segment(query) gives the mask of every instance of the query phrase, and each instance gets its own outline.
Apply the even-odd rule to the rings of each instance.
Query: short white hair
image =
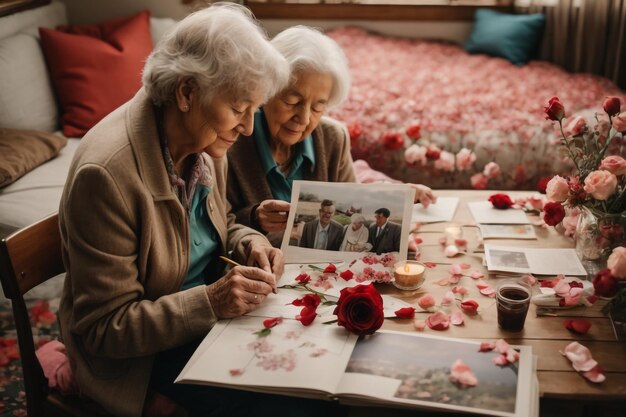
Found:
[[[354,213],[351,217],[351,224],[358,223],[364,224],[366,220],[364,216],[362,214],[358,213]]]
[[[247,8],[233,3],[217,3],[189,15],[178,23],[172,31],[165,35],[148,58],[143,71],[142,81],[147,93],[155,104],[159,106],[174,101],[176,88],[181,78],[192,77],[200,88],[205,102],[209,102],[218,91],[225,90],[242,98],[249,97],[252,92],[260,92],[264,102],[285,87],[289,80],[289,67],[285,59],[270,43],[266,34]]]
[[[332,39],[314,28],[298,25],[284,30],[275,36],[271,42],[287,60],[290,66],[291,74],[291,82],[294,82],[296,77],[299,72],[311,71],[330,75],[333,81],[333,86],[327,107],[331,108],[340,105],[347,97],[350,86],[350,74],[345,54],[339,45]]]

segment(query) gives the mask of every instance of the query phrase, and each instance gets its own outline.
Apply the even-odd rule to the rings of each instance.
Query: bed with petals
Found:
[[[606,95],[625,95],[607,79],[586,74],[571,74],[547,62],[533,61],[523,66],[516,66],[501,58],[468,54],[462,47],[455,44],[422,40],[395,38],[369,33],[359,28],[347,27],[328,32],[342,47],[347,55],[352,77],[352,87],[347,101],[339,108],[332,111],[330,115],[345,122],[350,131],[353,158],[366,160],[371,167],[401,181],[424,183],[434,188],[535,189],[540,178],[572,169],[558,145],[554,124],[546,120],[543,108],[552,96],[558,96],[566,105],[566,128],[576,114],[592,119]]]

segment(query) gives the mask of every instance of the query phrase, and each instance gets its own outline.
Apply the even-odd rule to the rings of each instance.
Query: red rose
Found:
[[[553,97],[548,101],[548,106],[544,107],[544,111],[546,115],[546,120],[561,121],[565,117],[565,113],[563,105],[557,97]]]
[[[432,160],[436,160],[440,159],[441,154],[441,150],[437,145],[431,144],[430,144],[427,149],[426,156],[427,159]]]
[[[415,317],[415,311],[416,311],[414,307],[406,307],[396,310],[394,313],[397,317],[405,319],[411,319]]]
[[[605,98],[605,100],[603,104],[603,108],[606,113],[610,116],[614,116],[620,113],[621,107],[621,102],[619,98],[614,96],[610,96]]]
[[[398,133],[385,133],[382,139],[384,146],[392,150],[396,150],[404,147],[404,138]]]
[[[493,207],[497,209],[506,209],[510,208],[513,204],[513,202],[509,196],[508,195],[499,193],[500,194],[494,194],[490,196],[488,200],[492,203]]]
[[[619,288],[617,279],[615,279],[608,268],[602,270],[597,273],[593,280],[593,284],[595,292],[595,295],[609,298],[615,296],[618,292]]]
[[[545,223],[551,226],[555,226],[561,222],[565,216],[565,211],[561,203],[557,202],[549,202],[544,205],[544,215],[543,219]]]
[[[406,129],[406,133],[409,138],[413,140],[418,140],[421,136],[421,131],[420,133],[421,127],[417,124],[413,124]]]
[[[586,334],[592,326],[592,324],[589,320],[583,319],[566,319],[563,323],[565,328],[580,334]]]
[[[331,263],[330,265],[329,263],[323,271],[323,273],[336,273],[336,266]]]
[[[543,177],[538,180],[537,184],[537,188],[538,192],[543,193],[541,194],[546,194],[546,190],[548,182],[552,179],[552,176],[548,176],[550,177]]]
[[[383,300],[373,284],[365,285],[361,284],[353,287],[341,289],[340,296],[337,305],[333,313],[338,316],[338,325],[344,327],[349,331],[359,335],[363,335],[372,334],[382,326],[384,320],[383,305]]]

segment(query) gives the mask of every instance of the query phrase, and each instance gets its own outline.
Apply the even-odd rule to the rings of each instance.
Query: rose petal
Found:
[[[464,363],[458,358],[451,367],[450,376],[450,381],[462,387],[476,386],[478,382],[476,377],[473,373],[470,367]]]
[[[454,293],[451,291],[447,291],[445,295],[443,297],[441,301],[441,305],[450,305],[455,299]]]
[[[417,300],[419,307],[426,310],[436,305],[436,301],[434,297],[430,294],[426,294],[422,296]]]
[[[231,376],[238,376],[242,375],[244,371],[242,369],[238,368],[233,368],[235,369],[230,369],[229,372]]]
[[[562,354],[568,358],[572,363],[573,368],[577,371],[582,372],[589,371],[597,365],[597,362],[592,358],[591,353],[588,348],[577,342],[572,342],[567,345],[564,351]]]
[[[281,323],[282,323],[283,319],[282,317],[276,317],[268,319],[267,319],[263,321],[263,327],[267,329],[272,328]]]
[[[489,286],[486,286],[488,287],[479,290],[481,294],[490,297],[495,297],[495,290],[493,287]]]
[[[496,345],[495,342],[481,342],[480,345],[479,352],[486,352],[494,350]]]
[[[343,271],[338,275],[346,281],[348,281],[353,278],[354,274],[350,269]]]
[[[466,287],[462,286],[456,286],[452,288],[452,292],[456,294],[465,295],[467,294],[469,290]]]
[[[425,329],[426,325],[426,321],[422,320],[414,320],[413,323],[414,328],[418,331],[422,331]]]
[[[435,268],[437,264],[433,262],[424,262],[423,264],[427,267],[433,269],[431,268]]]
[[[469,299],[462,302],[461,302],[460,306],[463,311],[468,314],[476,314],[478,309],[479,305],[475,300]]]
[[[445,247],[444,252],[445,256],[449,258],[451,258],[455,256],[459,253],[459,250],[457,246],[455,245],[449,245]]]
[[[415,311],[416,311],[414,307],[406,307],[395,311],[394,313],[397,317],[405,319],[411,319],[415,317]]]
[[[463,269],[466,270],[471,268],[471,265],[470,265],[466,263],[462,263],[458,265]]]
[[[463,269],[461,264],[453,264],[449,269],[449,273],[453,275],[460,274],[462,274],[462,271]]]
[[[450,281],[450,277],[446,277],[434,282],[437,284],[441,286],[446,286],[448,285]]]
[[[472,272],[470,276],[471,278],[476,279],[482,278],[484,277],[484,273],[476,271],[474,272]]]
[[[458,326],[463,324],[464,322],[464,317],[462,313],[458,311],[454,311],[450,316],[450,323],[453,325]]]
[[[476,286],[479,290],[481,289],[488,288],[490,285],[486,283],[486,282],[481,279],[480,279],[476,281]]]
[[[500,353],[504,354],[510,349],[510,345],[503,339],[498,339],[495,343],[495,350]]]
[[[502,354],[492,358],[492,362],[496,365],[501,366],[505,366],[509,364],[509,363],[506,356],[507,355],[502,355]]]
[[[601,383],[605,381],[606,377],[603,372],[603,369],[598,365],[597,365],[589,371],[582,373],[582,375],[590,381],[596,383]]]
[[[448,329],[450,322],[449,317],[445,314],[441,312],[436,312],[428,317],[426,320],[426,324],[430,329],[439,331]]]

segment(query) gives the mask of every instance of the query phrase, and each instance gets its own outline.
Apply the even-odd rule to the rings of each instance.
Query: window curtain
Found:
[[[516,2],[517,11],[523,13],[543,13],[546,17],[546,24],[540,52],[540,59],[554,63],[571,72],[583,72],[597,74],[610,79],[621,88],[626,90],[626,0],[527,0]]]

